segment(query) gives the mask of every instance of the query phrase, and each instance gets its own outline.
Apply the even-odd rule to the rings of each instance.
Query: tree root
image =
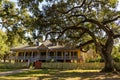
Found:
[[[105,68],[103,68],[100,72],[108,73],[119,74],[120,72],[120,68],[117,66],[118,67],[114,66],[115,67],[111,69]]]

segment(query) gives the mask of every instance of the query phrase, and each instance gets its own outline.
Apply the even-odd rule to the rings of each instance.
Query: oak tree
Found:
[[[120,35],[120,11],[119,11],[116,9],[118,1],[116,0],[76,0],[64,0],[66,1],[60,0],[48,0],[49,3],[45,6],[43,7],[44,11],[44,15],[46,23],[44,24],[48,26],[47,35],[56,35],[58,38],[59,39],[62,37],[77,44],[79,44],[78,48],[79,47],[83,52],[85,49],[89,49],[91,45],[94,45],[96,49],[97,53],[99,53],[104,60],[105,64],[104,69],[103,67],[102,71],[109,72],[117,70],[119,70],[115,65],[113,59],[111,55],[114,44],[114,40],[117,39],[119,39]]]

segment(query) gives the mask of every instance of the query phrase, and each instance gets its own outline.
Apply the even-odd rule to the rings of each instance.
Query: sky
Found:
[[[120,0],[119,1],[118,5],[117,10],[120,11]]]

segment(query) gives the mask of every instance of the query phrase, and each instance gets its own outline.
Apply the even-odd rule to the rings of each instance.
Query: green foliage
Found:
[[[11,63],[5,62],[7,63],[0,63],[0,69],[20,69],[27,68],[27,63]]]
[[[85,2],[81,8],[75,8],[75,10],[73,7],[81,5],[83,0],[79,1],[68,0],[64,1],[60,0],[58,1],[50,0],[46,0],[49,2],[47,3],[46,1],[46,5],[43,6],[42,11],[39,11],[42,9],[38,8],[39,4],[36,4],[41,1],[37,0],[32,2],[30,1],[23,2],[25,1],[19,0],[19,3],[23,11],[26,7],[32,13],[35,19],[33,19],[33,26],[36,26],[33,28],[34,27],[29,28],[32,29],[33,33],[33,37],[36,38],[40,37],[51,31],[53,32],[53,34],[49,34],[49,38],[53,39],[54,38],[58,37],[59,33],[60,33],[65,29],[70,27],[71,26],[76,26],[74,25],[79,23],[79,22],[84,20],[84,17],[80,16],[76,17],[70,17],[73,15],[83,15],[87,17],[87,18],[91,18],[96,20],[100,22],[103,22],[115,18],[113,17],[118,15],[118,14],[116,10],[117,0],[103,1],[91,1],[91,3],[88,1]],[[87,41],[92,39],[90,35],[89,37],[89,34],[85,34],[81,36],[80,35],[85,31],[77,30],[69,30],[64,33],[66,35],[62,35],[60,38],[60,40],[63,40],[68,41],[75,44],[83,43]],[[98,39],[99,43],[102,43],[104,46],[107,38],[106,36],[107,36],[105,31],[101,29],[95,24],[85,23],[86,24],[82,23],[78,25],[81,26],[83,26],[87,28],[94,33],[96,38]],[[114,30],[117,26],[113,25],[114,23],[110,23],[110,24],[114,26],[109,26],[110,28]],[[69,13],[63,14],[73,8],[74,10],[71,10]],[[38,34],[36,36],[34,32],[37,30],[38,30]],[[80,37],[79,39],[77,38],[70,38],[73,37]],[[31,4],[33,5],[30,5]]]
[[[93,69],[91,70],[100,69],[103,67],[103,63],[99,63],[95,62],[97,63],[42,63],[42,64],[41,68],[54,69],[81,69],[86,70]]]
[[[91,59],[88,61],[89,63],[100,62],[104,62],[104,60],[100,58],[96,58],[98,59]]]
[[[1,55],[6,54],[6,52],[10,51],[9,50],[9,48],[6,43],[7,39],[7,35],[2,31],[0,29],[0,53]]]
[[[8,0],[2,0],[1,2],[2,6],[0,6],[1,9],[0,9],[2,13],[0,13],[1,21],[1,28],[4,30],[7,37],[7,41],[6,42],[7,46],[11,47],[16,46],[20,44],[24,44],[26,39],[26,36],[25,35],[27,31],[28,30],[29,30],[29,28],[27,29],[25,28],[27,27],[31,24],[28,23],[31,23],[31,19],[30,14],[27,10],[27,9],[20,10],[19,6],[18,8],[17,5],[17,4]]]
[[[116,46],[113,48],[112,55],[115,62],[120,62],[120,57],[119,46]]]

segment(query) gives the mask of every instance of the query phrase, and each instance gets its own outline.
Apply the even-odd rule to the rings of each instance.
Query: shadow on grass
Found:
[[[94,72],[96,71],[92,72],[87,71],[89,72],[85,72],[74,70],[75,71],[69,70],[65,70],[51,69],[36,69],[38,70],[34,70],[26,71],[22,73],[12,75],[8,76],[5,77],[13,77],[10,79],[14,78],[14,80],[18,80],[16,79],[24,77],[30,77],[27,79],[23,79],[26,80],[120,80],[120,75],[118,74],[106,73]]]
[[[39,80],[47,79],[54,80],[120,80],[120,75],[113,74],[111,73],[107,73],[93,72],[62,72],[54,74],[51,76],[43,76],[39,77]]]

